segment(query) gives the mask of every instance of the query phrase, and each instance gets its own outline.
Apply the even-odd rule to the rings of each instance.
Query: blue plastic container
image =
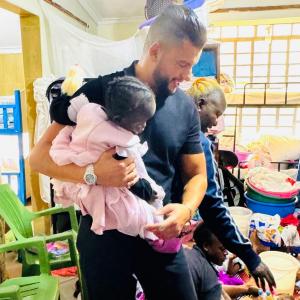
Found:
[[[296,201],[297,203],[297,197],[294,202],[281,204],[277,203],[273,203],[259,202],[249,197],[248,196],[245,192],[245,196],[247,207],[253,211],[253,213],[262,213],[266,214],[271,215],[279,214],[281,218],[285,217],[288,215],[293,213],[295,209]]]
[[[272,248],[270,249],[276,249],[280,247],[275,244],[276,243],[271,242],[267,242],[260,239],[260,243],[265,246]]]

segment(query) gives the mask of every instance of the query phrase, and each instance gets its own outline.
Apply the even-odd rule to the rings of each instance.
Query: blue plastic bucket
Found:
[[[260,202],[248,197],[247,193],[245,193],[245,196],[247,207],[253,211],[253,213],[262,213],[266,214],[271,215],[279,214],[281,218],[293,213],[295,209],[296,201],[297,203],[297,199],[296,197],[294,202],[288,203],[278,204],[280,203],[274,203]]]

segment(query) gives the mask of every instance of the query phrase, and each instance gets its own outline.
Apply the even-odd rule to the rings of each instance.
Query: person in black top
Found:
[[[199,140],[200,123],[198,113],[192,99],[178,88],[179,83],[190,78],[191,68],[198,60],[202,49],[206,41],[206,30],[192,10],[181,5],[170,5],[156,19],[149,30],[141,59],[122,71],[99,77],[86,83],[73,97],[83,93],[89,100],[102,105],[107,84],[114,78],[127,75],[135,76],[151,87],[155,94],[157,110],[140,137],[142,142],[147,141],[149,149],[143,159],[149,174],[165,191],[164,207],[157,212],[165,216],[165,220],[159,224],[149,224],[146,228],[162,239],[171,239],[178,236],[187,221],[189,221],[203,198],[207,185],[205,160]],[[96,235],[90,230],[91,216],[82,216],[78,237],[77,246],[79,251],[81,268],[86,282],[89,300],[103,299],[108,300],[134,300],[137,277],[141,284],[148,300],[197,300],[196,295],[182,248],[177,254],[163,254],[154,251],[148,243],[138,237],[130,237],[113,230],[105,231],[103,235]],[[64,95],[53,101],[49,111],[54,121],[31,153],[30,162],[32,170],[63,180],[75,182],[84,182],[86,169],[70,164],[61,168],[54,164],[48,154],[52,141],[63,126],[75,124],[67,117],[71,98]],[[105,186],[130,187],[138,180],[133,160],[129,158],[119,161],[112,158],[116,150],[112,149],[103,153],[94,166],[94,174],[88,174],[90,178],[97,178],[97,183]],[[181,190],[175,189],[173,183],[175,174],[179,174],[184,184]]]

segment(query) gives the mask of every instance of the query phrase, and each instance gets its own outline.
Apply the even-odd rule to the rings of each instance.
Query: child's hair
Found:
[[[204,243],[211,244],[214,240],[215,237],[211,230],[207,228],[207,227],[204,223],[200,223],[195,229],[193,237],[195,242],[198,247],[203,248]]]
[[[152,106],[155,101],[155,96],[151,89],[137,78],[129,76],[122,77],[118,77],[108,83],[108,87],[105,96],[105,109],[109,119],[117,124],[124,117],[128,114],[136,113],[139,114],[147,113]]]
[[[187,91],[187,95],[188,93],[194,100],[197,106],[202,105],[200,104],[204,104],[200,102],[216,99],[220,99],[225,102],[226,102],[224,93],[221,87],[215,79],[200,77],[193,82],[191,86]]]

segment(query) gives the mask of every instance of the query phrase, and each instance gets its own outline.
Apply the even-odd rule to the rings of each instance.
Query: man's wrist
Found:
[[[192,218],[194,214],[194,212],[192,208],[186,204],[181,204],[185,207],[185,209],[186,207],[189,212],[189,217],[187,221],[190,221]]]
[[[86,168],[83,178],[86,184],[89,185],[96,185],[97,181],[97,177],[94,171],[94,167],[93,164],[89,164]]]

